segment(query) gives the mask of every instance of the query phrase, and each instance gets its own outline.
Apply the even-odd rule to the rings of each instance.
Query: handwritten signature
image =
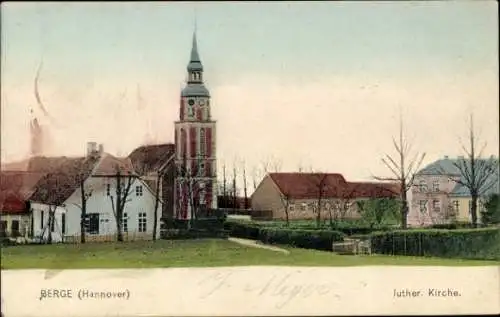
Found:
[[[235,274],[232,272],[217,272],[209,276],[197,284],[207,290],[200,295],[200,299],[206,299],[223,290],[231,289],[234,291],[238,288],[244,292],[259,296],[269,296],[279,298],[275,308],[282,309],[294,299],[300,298],[304,299],[313,296],[328,296],[328,300],[336,299],[340,299],[340,295],[334,292],[340,288],[336,283],[330,282],[313,282],[305,283],[295,282],[291,280],[292,276],[298,273],[276,274],[272,275],[269,279],[263,281],[259,279],[259,283],[251,283],[243,284],[235,282]]]

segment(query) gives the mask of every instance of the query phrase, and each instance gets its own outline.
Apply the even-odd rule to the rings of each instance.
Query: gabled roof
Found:
[[[35,190],[30,199],[31,201],[51,205],[62,205],[75,191],[80,185],[81,180],[87,179],[91,174],[98,161],[98,158],[88,157],[90,158],[83,157],[79,158],[68,158],[63,162],[59,162],[57,169],[54,169],[47,173],[37,182]]]
[[[128,157],[136,172],[140,175],[145,175],[153,172],[157,172],[175,153],[175,145],[171,143],[165,143],[167,144],[148,145],[142,146],[134,150],[130,153]]]
[[[301,199],[318,198],[320,185],[323,185],[323,197],[334,197],[338,195],[340,188],[346,185],[346,181],[341,174],[331,173],[270,173],[269,176],[280,190],[282,194],[294,199]]]
[[[106,153],[103,153],[92,175],[95,176],[107,177],[111,176],[116,175],[118,170],[123,175],[137,175],[131,161],[128,157],[124,158],[119,158]]]
[[[382,198],[397,197],[399,193],[398,185],[394,183],[353,182],[347,182],[341,174],[333,173],[270,173],[269,176],[276,185],[283,195],[285,195],[290,199],[318,199],[320,186],[323,185],[323,198]]]

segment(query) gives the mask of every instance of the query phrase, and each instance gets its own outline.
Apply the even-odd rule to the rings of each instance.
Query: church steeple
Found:
[[[201,72],[203,71],[203,67],[199,55],[197,44],[196,31],[194,31],[193,34],[192,41],[192,45],[189,64],[188,64],[187,68],[188,72],[198,71]]]
[[[196,28],[193,33],[192,40],[192,44],[189,62],[187,66],[187,86],[183,89],[182,94],[183,97],[193,96],[206,97],[210,96],[208,91],[203,83],[203,67],[198,50]]]

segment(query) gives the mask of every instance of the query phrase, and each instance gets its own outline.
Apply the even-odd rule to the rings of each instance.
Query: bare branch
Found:
[[[392,167],[390,165],[386,160],[382,158],[381,160],[386,167],[391,170],[392,173],[397,177],[399,177],[400,174]]]

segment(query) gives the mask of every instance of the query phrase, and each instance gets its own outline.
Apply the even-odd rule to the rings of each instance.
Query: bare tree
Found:
[[[330,210],[330,224],[332,227],[334,221],[341,220],[345,220],[346,216],[354,202],[356,198],[356,187],[350,183],[345,186],[339,188],[338,197],[334,199],[334,200],[330,205],[329,212]],[[331,212],[333,209],[333,220]]]
[[[223,185],[222,183],[223,189],[222,194],[224,198],[225,200],[227,196],[227,187],[226,189],[227,184],[226,171],[226,167],[225,162],[222,167],[223,171]]]
[[[383,164],[390,170],[394,177],[375,177],[375,179],[383,181],[394,181],[399,184],[400,198],[401,204],[400,208],[401,220],[401,225],[403,229],[407,228],[408,205],[407,192],[413,185],[416,172],[418,171],[426,153],[417,153],[410,157],[412,148],[411,142],[409,142],[404,134],[404,128],[402,115],[400,113],[399,137],[397,141],[393,136],[393,144],[397,154],[395,158],[394,158],[387,154],[381,159]]]
[[[318,228],[321,226],[321,213],[325,205],[325,200],[327,192],[327,184],[328,173],[315,173],[313,176],[314,182],[315,194],[317,198],[316,202],[313,207],[313,209],[316,213],[316,224]]]
[[[233,191],[232,201],[233,209],[237,209],[238,208],[237,203],[237,184],[236,186],[237,178],[237,172],[236,163],[233,164],[232,187],[232,193]]]
[[[128,197],[131,191],[131,187],[133,183],[134,176],[129,172],[125,175],[122,174],[118,164],[115,169],[117,171],[113,177],[115,180],[115,196],[111,195],[109,196],[111,201],[113,213],[116,221],[117,231],[117,240],[123,243],[123,216],[126,202],[130,201]]]
[[[202,164],[207,156],[199,155],[192,161],[189,165],[186,157],[184,157],[181,166],[179,166],[180,172],[184,180],[187,184],[187,197],[190,208],[190,214],[191,222],[196,220],[198,213],[200,208],[205,207],[204,197],[205,193],[205,185],[204,178],[207,177],[205,168]]]
[[[479,198],[483,196],[489,189],[498,184],[499,161],[494,157],[487,158],[482,158],[483,151],[486,146],[486,141],[481,145],[478,152],[477,148],[479,141],[475,133],[472,113],[470,116],[468,143],[467,147],[460,141],[463,150],[466,156],[459,158],[452,163],[458,171],[459,175],[447,175],[447,172],[441,169],[440,173],[448,176],[450,179],[463,186],[470,192],[471,198],[471,219],[473,227],[477,227],[478,214],[477,209]]]
[[[80,239],[81,243],[86,243],[86,229],[85,222],[87,215],[87,201],[91,196],[93,190],[89,186],[85,187],[85,177],[82,173],[78,176],[78,180],[80,189],[80,200],[81,204],[73,204],[81,210],[80,225]]]
[[[282,161],[279,159],[273,158],[270,164],[273,172],[277,173],[281,172],[282,166]]]
[[[244,208],[245,210],[249,208],[248,199],[247,186],[246,167],[245,161],[242,161],[242,173],[243,183],[244,201]]]
[[[285,191],[280,193],[280,199],[282,206],[284,210],[285,216],[286,225],[288,228],[289,224],[289,216],[290,206],[292,198],[290,194],[290,193]]]
[[[258,183],[262,178],[262,173],[263,171],[259,168],[255,166],[252,169],[252,180],[254,192],[257,189]]]

